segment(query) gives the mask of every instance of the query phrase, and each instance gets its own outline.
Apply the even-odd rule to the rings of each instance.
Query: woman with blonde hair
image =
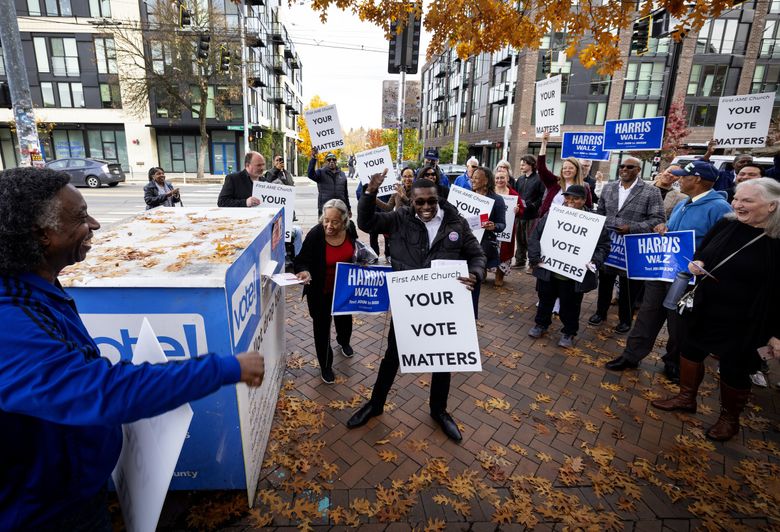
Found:
[[[593,205],[591,192],[588,184],[584,182],[580,164],[577,158],[571,157],[563,159],[561,167],[561,176],[556,176],[546,167],[546,150],[550,132],[545,132],[542,138],[542,142],[537,159],[537,171],[546,188],[546,193],[539,211],[540,218],[546,214],[553,203],[563,205],[564,201],[563,193],[572,185],[583,185],[586,190],[586,210],[592,210]]]
[[[504,278],[511,270],[511,264],[514,253],[515,234],[523,208],[517,191],[510,185],[509,181],[511,177],[511,166],[507,160],[500,160],[497,165],[494,172],[495,188],[495,193],[504,197],[505,201],[505,210],[513,207],[515,216],[515,221],[512,227],[505,227],[504,233],[511,233],[510,241],[500,241],[499,256],[500,263],[495,270],[495,279],[494,284],[497,288],[503,286]],[[514,198],[507,198],[512,195]]]

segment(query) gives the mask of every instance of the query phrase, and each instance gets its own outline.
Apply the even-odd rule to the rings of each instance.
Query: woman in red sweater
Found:
[[[539,211],[539,218],[543,217],[549,210],[552,203],[563,205],[564,201],[563,193],[570,185],[583,185],[586,190],[586,197],[585,210],[592,210],[593,205],[591,192],[588,184],[584,183],[579,161],[573,157],[564,158],[561,168],[561,176],[554,175],[546,166],[546,150],[550,132],[545,132],[542,138],[542,144],[537,159],[537,171],[546,188],[546,192]]]

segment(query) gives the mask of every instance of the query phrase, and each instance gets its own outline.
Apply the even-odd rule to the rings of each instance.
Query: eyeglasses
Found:
[[[619,169],[637,169],[640,167],[635,165],[620,164],[619,167]]]
[[[430,197],[426,199],[422,198],[419,198],[414,200],[414,204],[419,207],[425,206],[426,204],[430,206],[433,206],[438,204],[438,198],[434,197]]]
[[[329,162],[335,162],[338,160],[334,158],[330,158],[326,160]]]
[[[427,172],[423,174],[423,177],[435,177],[436,175],[436,173],[434,172]]]

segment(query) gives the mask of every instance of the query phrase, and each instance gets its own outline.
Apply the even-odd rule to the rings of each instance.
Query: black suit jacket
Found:
[[[247,207],[246,200],[252,195],[253,189],[253,181],[245,169],[239,172],[227,175],[217,201],[218,207]]]

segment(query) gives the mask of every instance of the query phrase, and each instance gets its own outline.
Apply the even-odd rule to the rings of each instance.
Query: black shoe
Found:
[[[604,364],[607,369],[614,371],[622,371],[626,369],[635,369],[638,367],[638,363],[632,362],[625,358],[622,355]]]
[[[588,323],[592,325],[597,325],[601,324],[604,320],[604,319],[600,314],[596,313],[589,318]]]
[[[321,368],[321,378],[324,383],[329,384],[333,384],[335,381],[335,376],[333,370],[330,368]]]
[[[613,329],[616,333],[620,334],[624,334],[628,333],[631,329],[631,325],[630,324],[621,322]]]
[[[352,415],[347,422],[347,428],[356,428],[365,425],[368,421],[371,418],[382,414],[383,409],[375,409],[372,404],[373,403],[368,402]]]
[[[666,362],[664,365],[664,374],[667,379],[673,383],[679,384],[680,375],[679,372],[679,366],[675,364]]]
[[[445,412],[437,414],[431,414],[431,416],[440,426],[445,434],[451,439],[459,443],[462,439],[462,435],[455,422],[449,413]]]
[[[349,344],[344,345],[340,346],[343,356],[349,358],[353,357],[354,353],[353,349],[352,348]]]

